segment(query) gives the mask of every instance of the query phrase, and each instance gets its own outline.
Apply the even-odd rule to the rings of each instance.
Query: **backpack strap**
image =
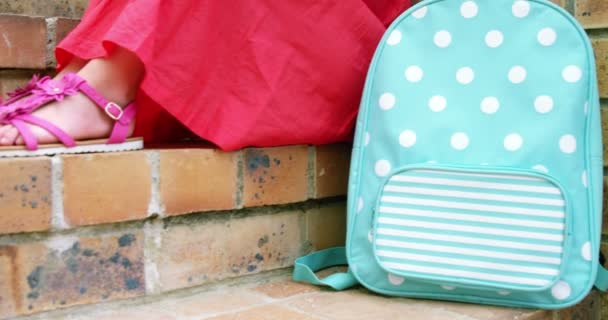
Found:
[[[319,279],[315,273],[320,270],[335,266],[344,265],[348,265],[346,254],[345,247],[335,247],[315,252],[299,258],[295,260],[293,280],[318,285],[331,287],[336,290],[343,290],[357,285],[358,281],[350,271],[350,269],[344,273],[335,273],[323,279]]]
[[[596,278],[595,285],[596,288],[602,291],[607,291],[608,289],[608,270],[601,265],[599,265]]]

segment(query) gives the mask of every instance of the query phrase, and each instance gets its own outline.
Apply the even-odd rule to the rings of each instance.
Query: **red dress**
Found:
[[[147,141],[170,141],[180,137],[177,124],[183,125],[196,135],[215,144],[226,151],[249,146],[273,146],[295,144],[323,144],[351,139],[360,97],[368,65],[377,44],[388,24],[410,5],[410,0],[220,0],[91,0],[79,26],[62,41],[56,51],[59,68],[66,65],[73,56],[88,59],[106,56],[116,44],[134,52],[145,65],[146,72],[138,98],[140,104],[136,132]]]

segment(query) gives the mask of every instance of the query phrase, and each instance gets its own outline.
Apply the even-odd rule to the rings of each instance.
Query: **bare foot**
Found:
[[[123,49],[117,48],[108,59],[94,59],[87,63],[77,74],[84,79],[103,96],[121,106],[125,106],[134,99],[140,81],[143,75],[143,67],[134,55]],[[71,96],[67,96],[63,101],[50,103],[33,112],[32,115],[49,121],[67,133],[75,140],[82,140],[102,138],[108,138],[112,130],[114,122],[104,111],[82,93]],[[16,128],[10,125],[0,126],[0,145],[4,146],[11,145],[20,145],[25,144]],[[54,143],[58,141],[56,137],[43,129],[33,125],[29,127],[39,144]],[[57,75],[56,79],[60,79],[67,72],[63,72]],[[131,123],[129,136],[133,133],[134,123]]]

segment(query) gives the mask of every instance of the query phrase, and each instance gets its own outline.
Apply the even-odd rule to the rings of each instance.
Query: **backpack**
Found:
[[[585,32],[565,10],[545,0],[426,0],[412,7],[395,20],[381,39],[369,68],[361,102],[352,154],[348,190],[346,247],[326,249],[296,260],[293,279],[343,289],[358,284],[383,295],[533,308],[554,309],[570,306],[584,298],[594,285],[603,290],[608,286],[608,275],[598,262],[602,212],[603,165],[598,93],[593,52]],[[349,270],[319,280],[313,271],[347,263]]]

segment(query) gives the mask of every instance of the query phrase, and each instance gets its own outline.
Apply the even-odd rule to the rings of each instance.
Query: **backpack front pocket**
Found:
[[[561,187],[548,176],[525,171],[487,168],[463,169],[435,166],[410,168],[398,171],[387,180],[380,192],[374,214],[373,243],[375,256],[380,266],[388,272],[408,278],[437,282],[448,285],[464,285],[496,289],[534,291],[546,289],[558,280],[563,262],[567,230],[567,202]]]

